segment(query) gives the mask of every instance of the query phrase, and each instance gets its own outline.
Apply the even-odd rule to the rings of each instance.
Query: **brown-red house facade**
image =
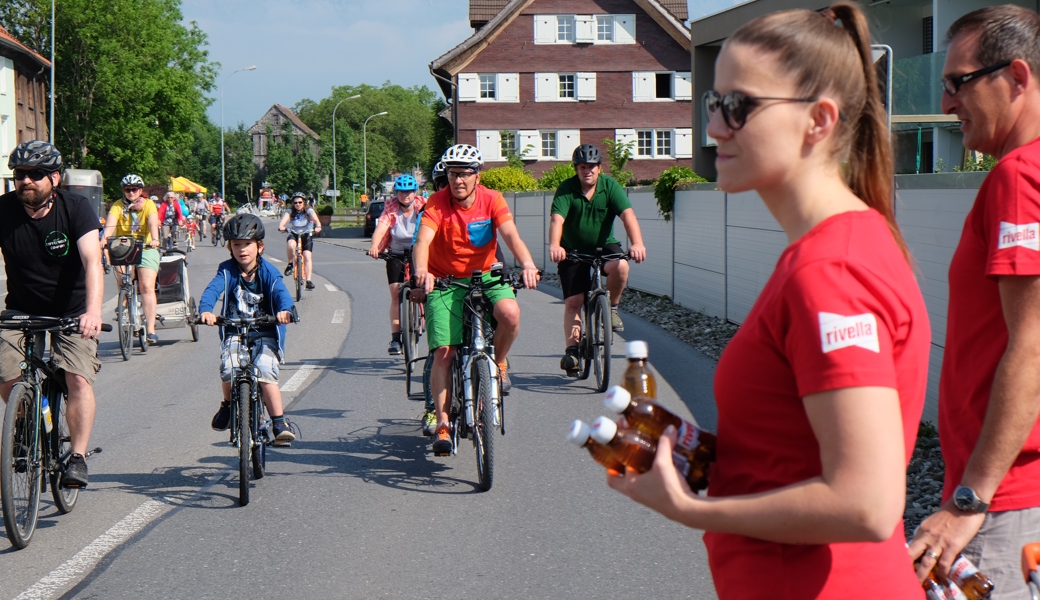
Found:
[[[47,140],[49,136],[47,107],[48,103],[48,83],[50,75],[50,62],[19,41],[4,28],[0,26],[0,194],[13,188],[12,174],[7,166],[9,155],[19,143],[36,139]]]
[[[654,179],[667,167],[691,164],[693,147],[690,66],[690,34],[684,23],[687,17],[686,0],[470,0],[470,19],[476,34],[431,63],[429,68],[452,103],[456,141],[475,145],[481,150],[487,167],[503,166],[510,146],[523,154],[528,169],[539,175],[556,164],[569,162],[574,148],[585,142],[602,147],[603,138],[635,143],[628,167],[638,179]]]

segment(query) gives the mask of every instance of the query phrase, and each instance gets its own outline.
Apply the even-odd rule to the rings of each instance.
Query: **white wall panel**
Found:
[[[727,211],[727,225],[770,230],[775,231],[783,231],[779,225],[768,210],[756,192],[751,191],[734,194],[728,194],[727,199],[728,204]]]
[[[675,236],[675,263],[690,266],[722,274],[725,270],[725,227],[726,193],[719,191],[677,191],[673,213]]]
[[[710,316],[721,318],[726,318],[725,274],[697,268],[678,263],[674,264],[675,287],[675,303],[690,309],[702,312]]]
[[[783,232],[732,226],[727,228],[727,319],[740,324],[746,317],[774,269],[777,260],[787,244],[786,236]]]

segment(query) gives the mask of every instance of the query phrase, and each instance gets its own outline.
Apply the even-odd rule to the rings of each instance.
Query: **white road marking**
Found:
[[[333,324],[337,323],[341,323],[344,321],[345,313],[345,309],[336,309],[331,321]]]
[[[280,259],[272,257],[266,257],[265,255],[264,259],[271,262],[278,263],[283,263],[286,261],[281,261]]]
[[[327,290],[331,292],[339,291],[339,290],[335,285],[326,283],[327,284],[324,284]]]
[[[94,568],[108,553],[131,537],[172,506],[156,500],[148,500],[56,569],[18,596],[14,600],[40,600],[52,597],[57,592],[61,591],[67,584],[79,580]]]
[[[280,388],[282,392],[293,392],[299,389],[312,371],[317,368],[317,363],[314,361],[305,361],[304,363],[294,375]]]

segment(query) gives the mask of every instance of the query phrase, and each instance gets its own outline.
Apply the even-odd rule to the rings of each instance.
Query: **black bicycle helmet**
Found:
[[[54,145],[42,140],[32,140],[18,145],[10,155],[8,163],[8,169],[22,168],[27,169],[39,168],[49,172],[61,171],[62,166],[62,158],[61,154]]]
[[[599,148],[591,144],[582,144],[573,151],[572,158],[572,163],[576,165],[583,164],[601,164],[601,154]]]
[[[263,223],[259,217],[249,213],[239,213],[226,222],[223,229],[223,235],[226,240],[255,240],[260,241],[264,239],[265,231]]]

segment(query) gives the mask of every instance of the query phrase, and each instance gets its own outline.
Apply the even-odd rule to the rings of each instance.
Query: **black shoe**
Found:
[[[274,445],[279,446],[291,446],[291,442],[295,440],[297,436],[292,432],[290,423],[287,419],[282,421],[273,423],[272,430],[275,438]]]
[[[305,288],[308,290],[314,290],[315,286],[312,281],[308,280],[306,282]]]
[[[402,345],[400,341],[396,340],[392,340],[388,348],[388,355],[402,355]]]
[[[293,272],[293,264],[289,263],[283,272],[284,277],[285,276],[291,276]]]
[[[76,454],[72,454],[67,462],[64,473],[61,479],[61,486],[64,488],[86,488],[88,484],[88,471],[85,459],[82,455]]]
[[[441,424],[436,428],[435,440],[432,446],[432,451],[435,456],[445,456],[450,455],[453,449],[453,444],[451,438],[450,427],[446,424]]]
[[[218,410],[211,420],[211,427],[216,431],[223,431],[228,429],[230,423],[231,413],[231,408],[230,401],[223,401]]]
[[[569,372],[578,370],[579,365],[578,346],[569,346],[566,350],[564,355],[561,359],[560,364],[560,368]]]

